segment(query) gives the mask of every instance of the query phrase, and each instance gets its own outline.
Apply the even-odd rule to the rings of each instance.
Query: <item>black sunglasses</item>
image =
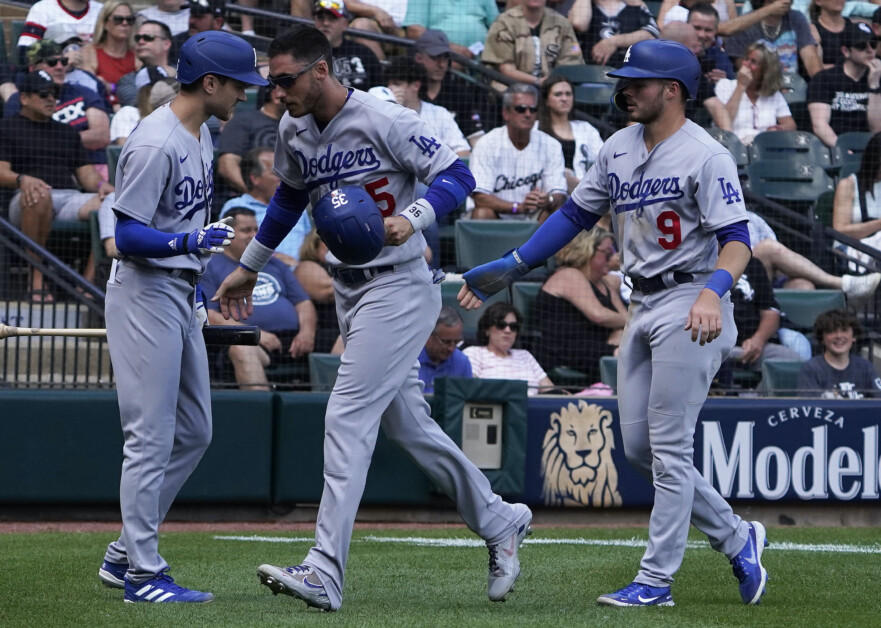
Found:
[[[515,105],[511,107],[514,111],[520,114],[523,114],[527,112],[534,114],[538,111],[538,106]]]
[[[166,38],[155,35],[147,34],[137,34],[133,36],[135,42],[139,42],[144,41],[149,43],[154,41],[158,38],[164,39]]]
[[[50,67],[56,67],[59,63],[63,66],[68,66],[68,59],[65,57],[51,57],[53,58],[48,58],[43,61]]]
[[[502,320],[494,324],[495,327],[501,330],[508,328],[513,332],[518,332],[520,327],[520,323],[515,321],[516,322],[509,322]]]
[[[133,25],[136,19],[135,16],[112,16],[112,21],[113,19],[114,24],[119,25],[126,24]]]
[[[54,101],[58,96],[58,92],[55,90],[42,90],[36,93],[39,98],[44,99],[50,98],[51,97]]]
[[[851,48],[856,50],[863,51],[868,50],[871,46],[870,42],[865,41],[861,41],[852,45]]]
[[[294,85],[295,81],[302,75],[313,68],[318,63],[324,59],[324,54],[305,66],[299,71],[293,74],[284,75],[276,77],[270,75],[266,77],[271,89],[275,89],[276,87],[280,87],[283,89],[287,89]]]

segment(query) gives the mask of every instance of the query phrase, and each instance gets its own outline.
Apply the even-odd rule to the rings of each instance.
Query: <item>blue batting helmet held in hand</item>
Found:
[[[207,74],[222,76],[253,85],[264,86],[269,84],[257,71],[257,58],[255,49],[244,39],[224,31],[213,30],[196,34],[188,39],[180,49],[177,67],[177,80],[184,84],[191,84]]]
[[[643,79],[651,78],[676,80],[683,84],[690,99],[696,99],[701,73],[700,63],[696,57],[686,46],[674,41],[650,39],[637,42],[628,48],[622,67],[606,74],[612,78]],[[611,101],[617,108],[626,112],[627,108],[621,97],[621,89],[617,89]]]
[[[375,202],[363,188],[358,186],[343,186],[324,195],[313,208],[313,218],[317,233],[333,255],[345,264],[360,265],[370,262],[379,254],[385,244],[385,229],[382,216]]]

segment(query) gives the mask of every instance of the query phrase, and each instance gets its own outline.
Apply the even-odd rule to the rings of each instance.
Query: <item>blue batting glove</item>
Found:
[[[228,217],[196,230],[186,235],[184,241],[184,247],[187,252],[205,255],[208,254],[221,253],[224,247],[229,246],[235,235],[234,228],[229,224],[234,221],[234,217]]]
[[[530,271],[530,267],[521,260],[518,249],[512,249],[499,259],[476,267],[464,274],[465,282],[476,296],[483,301],[494,294],[511,285],[514,281],[523,277]]]

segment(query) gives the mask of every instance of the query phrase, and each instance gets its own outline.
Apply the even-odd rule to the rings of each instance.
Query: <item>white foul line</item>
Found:
[[[353,541],[380,543],[409,544],[408,545],[436,547],[484,547],[484,541],[474,538],[387,537],[375,536],[370,535]],[[770,548],[776,551],[822,552],[835,553],[881,554],[881,545],[813,544],[782,542],[772,541]],[[610,547],[609,546],[643,548],[647,547],[647,541],[635,538],[628,539],[542,538],[527,538],[523,544],[536,545],[576,545]],[[254,536],[213,536],[214,540],[275,543],[314,543],[314,537],[276,537]],[[706,549],[710,545],[705,541],[689,541],[687,547],[693,549]]]

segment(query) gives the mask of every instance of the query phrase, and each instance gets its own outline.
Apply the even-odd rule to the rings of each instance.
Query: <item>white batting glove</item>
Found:
[[[234,221],[234,217],[227,217],[187,234],[184,247],[189,253],[195,253],[203,255],[221,253],[225,247],[230,245],[235,236],[234,228],[229,225]]]
[[[201,327],[208,325],[208,317],[205,305],[205,298],[201,287],[198,283],[196,286],[195,295],[196,302],[195,307],[195,316]]]

